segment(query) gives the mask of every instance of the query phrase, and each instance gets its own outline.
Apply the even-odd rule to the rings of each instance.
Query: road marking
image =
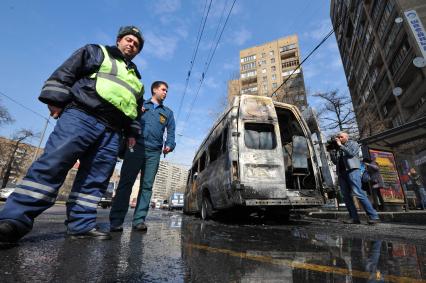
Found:
[[[218,248],[214,248],[206,245],[194,244],[187,244],[189,247],[210,252],[226,254],[234,257],[251,260],[267,263],[295,268],[327,273],[343,275],[348,275],[354,277],[367,279],[371,279],[373,275],[368,272],[355,270],[351,270],[344,268],[335,267],[323,265],[304,263],[304,262],[288,260],[284,259],[275,259],[270,256],[266,256],[256,255],[245,252],[239,252],[227,249]],[[426,283],[426,280],[421,279],[417,279],[409,277],[405,277],[393,275],[382,275],[379,271],[376,275],[378,281],[382,276],[385,281],[400,283]]]

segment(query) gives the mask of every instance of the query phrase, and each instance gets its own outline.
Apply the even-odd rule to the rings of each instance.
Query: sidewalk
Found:
[[[380,219],[384,222],[393,222],[415,224],[426,225],[426,210],[412,210],[405,212],[378,212]],[[328,219],[344,220],[349,218],[349,215],[347,211],[339,210],[340,211],[334,210],[324,210],[320,211],[310,212],[305,215],[313,218]],[[367,221],[367,217],[365,213],[366,212],[358,211],[361,221]]]

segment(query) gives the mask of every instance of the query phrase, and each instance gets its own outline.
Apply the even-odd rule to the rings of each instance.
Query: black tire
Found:
[[[104,209],[108,208],[108,204],[101,204],[101,207]]]
[[[213,210],[210,198],[208,195],[204,194],[202,198],[200,215],[202,220],[207,220],[212,219],[213,214]]]

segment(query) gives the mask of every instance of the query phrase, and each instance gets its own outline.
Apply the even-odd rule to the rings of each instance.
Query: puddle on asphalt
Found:
[[[272,226],[224,224],[212,221],[204,222],[194,217],[188,217],[176,212],[153,212],[148,220],[148,233],[134,233],[128,225],[122,233],[114,233],[112,241],[71,241],[64,237],[44,238],[40,236],[29,237],[16,247],[0,249],[0,276],[3,282],[16,281],[91,282],[270,282],[426,282],[426,247],[408,244],[378,240],[374,241],[357,238],[348,238],[320,233],[314,233],[308,226],[294,225],[281,229]]]
[[[294,228],[290,230],[258,229],[252,226],[223,226],[218,224],[189,221],[184,220],[182,227],[182,256],[189,270],[185,281],[236,282],[378,282],[426,282],[426,247],[391,242],[379,240],[374,241],[355,238],[346,238],[318,233],[311,234],[307,228]]]

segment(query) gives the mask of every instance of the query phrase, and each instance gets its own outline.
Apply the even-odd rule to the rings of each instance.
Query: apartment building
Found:
[[[241,94],[247,94],[267,96],[272,96],[275,100],[298,105],[302,110],[307,104],[306,94],[302,69],[296,69],[300,62],[300,52],[297,35],[292,35],[275,40],[261,45],[248,48],[240,51],[240,79],[228,82],[228,100],[231,101],[233,96]],[[287,82],[280,88],[279,88],[284,81]]]
[[[424,27],[426,20],[426,0],[331,0],[330,14],[355,111],[363,144],[375,148],[390,150],[396,154],[401,169],[400,174],[404,175],[409,167],[417,166],[426,177],[426,116],[426,33]]]
[[[154,200],[164,200],[168,198],[171,193],[176,192],[184,192],[185,186],[187,181],[188,171],[187,167],[175,164],[162,160],[161,159],[159,167],[153,186],[153,193],[151,199]],[[131,196],[131,199],[136,198],[138,194],[139,190],[140,182],[140,175],[138,175],[137,179],[134,184]]]
[[[6,138],[0,136],[0,186],[2,183],[3,178],[8,179],[8,183],[16,183],[20,181],[24,176],[27,170],[31,164],[34,157],[35,152],[37,148],[31,145]]]

